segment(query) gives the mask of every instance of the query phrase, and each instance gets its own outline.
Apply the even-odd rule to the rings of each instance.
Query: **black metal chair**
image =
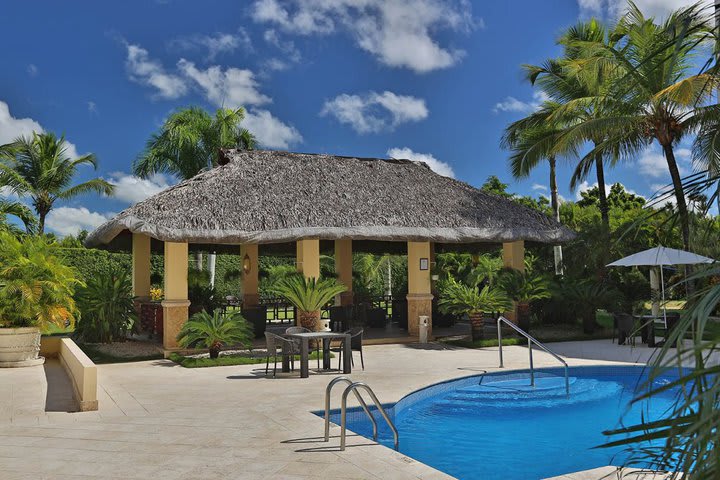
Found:
[[[299,326],[289,327],[285,330],[285,334],[309,333],[312,331],[307,328]],[[319,345],[316,344],[316,350],[318,369],[320,369],[320,362]],[[296,345],[298,353],[300,350],[300,340],[296,339],[287,339],[292,342]]]
[[[625,345],[628,340],[630,341],[630,345],[635,346],[635,337],[636,335],[634,318],[630,315],[626,313],[618,313],[614,315],[617,326],[617,333],[618,345]]]
[[[354,367],[354,362],[352,352],[356,351],[360,351],[361,363],[362,368],[364,371],[364,362],[362,344],[364,329],[360,328],[354,328],[344,333],[350,334],[351,336],[350,340],[351,354],[351,363]],[[344,346],[342,343],[339,348],[332,350],[339,353],[339,360],[338,369],[341,370],[342,368],[342,355],[344,350]]]
[[[269,362],[271,355],[274,359],[273,379],[274,377],[275,379],[277,366],[278,348],[281,348],[281,357],[289,357],[292,372],[294,369],[294,356],[299,353],[296,343],[279,335],[267,331],[264,333],[266,340],[266,346],[267,350],[266,359],[266,369],[265,373],[267,376],[269,369]]]

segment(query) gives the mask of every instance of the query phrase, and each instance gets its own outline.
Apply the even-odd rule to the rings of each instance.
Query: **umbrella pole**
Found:
[[[665,329],[667,329],[666,311],[665,300],[664,278],[663,269],[663,265],[660,265],[661,286],[662,296],[663,322],[664,320]]]

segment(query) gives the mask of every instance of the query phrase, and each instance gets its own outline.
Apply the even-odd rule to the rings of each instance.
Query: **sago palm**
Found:
[[[98,177],[76,185],[71,185],[79,167],[85,164],[97,169],[97,161],[94,155],[89,154],[73,159],[67,155],[67,145],[63,137],[57,137],[51,133],[33,133],[32,137],[20,137],[13,142],[0,147],[0,185],[6,186],[17,195],[29,198],[38,217],[38,234],[44,234],[46,217],[58,200],[69,200],[77,196],[88,193],[112,194],[114,189],[113,185]]]
[[[208,349],[210,358],[218,358],[220,352],[223,347],[240,345],[245,346],[251,345],[253,336],[252,328],[239,312],[229,313],[225,316],[219,309],[210,314],[204,311],[194,314],[183,326],[177,336],[178,344],[183,347],[192,348],[201,346]]]
[[[307,278],[302,275],[299,274],[280,279],[272,288],[273,293],[284,298],[297,309],[299,325],[313,330],[317,329],[322,308],[326,305],[336,296],[346,291],[347,287],[334,278]]]

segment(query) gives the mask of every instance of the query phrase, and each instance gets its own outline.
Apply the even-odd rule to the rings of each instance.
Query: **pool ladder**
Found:
[[[399,443],[399,436],[398,431],[375,394],[371,388],[364,382],[354,382],[348,377],[341,376],[330,381],[326,388],[325,397],[325,413],[324,418],[325,422],[324,439],[325,443],[329,441],[330,419],[330,397],[332,389],[335,385],[341,382],[347,383],[348,385],[343,392],[341,402],[341,431],[340,450],[344,452],[346,444],[346,427],[347,405],[347,398],[351,392],[353,392],[362,408],[371,421],[373,426],[373,440],[377,442],[378,430],[376,420],[369,409],[367,404],[360,394],[359,389],[365,390],[371,398],[375,406],[393,432],[394,440],[394,448],[398,451]]]
[[[529,360],[530,370],[530,385],[535,386],[535,379],[533,359],[533,343],[538,347],[555,358],[556,359],[563,364],[564,368],[566,395],[570,396],[570,387],[569,380],[568,365],[562,358],[526,332],[501,315],[497,320],[497,328],[499,347],[499,367],[503,369],[502,334],[502,324],[504,323],[513,329],[518,333],[528,339]]]

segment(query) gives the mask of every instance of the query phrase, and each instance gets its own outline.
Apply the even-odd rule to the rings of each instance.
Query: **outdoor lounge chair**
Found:
[[[273,378],[275,378],[277,366],[278,348],[281,350],[281,357],[289,356],[291,368],[294,372],[294,356],[300,353],[296,343],[279,335],[266,331],[265,334],[267,351],[266,360],[266,369],[265,374],[268,375],[270,357],[273,356],[274,360]]]
[[[307,328],[299,326],[290,327],[285,330],[285,334],[310,333],[312,332]],[[320,355],[319,350],[320,352],[319,344],[316,344],[316,352],[317,357],[318,369],[320,369]],[[297,351],[300,352],[300,341],[297,339],[287,339],[294,343]]]
[[[364,371],[364,360],[363,355],[362,344],[364,329],[360,328],[354,328],[344,333],[351,334],[350,343],[351,341],[351,363],[354,367],[354,363],[352,355],[353,351],[360,351],[361,363],[362,368]],[[338,370],[342,369],[342,361],[343,345],[341,344],[339,348],[333,349],[333,352],[339,353],[339,363]]]

